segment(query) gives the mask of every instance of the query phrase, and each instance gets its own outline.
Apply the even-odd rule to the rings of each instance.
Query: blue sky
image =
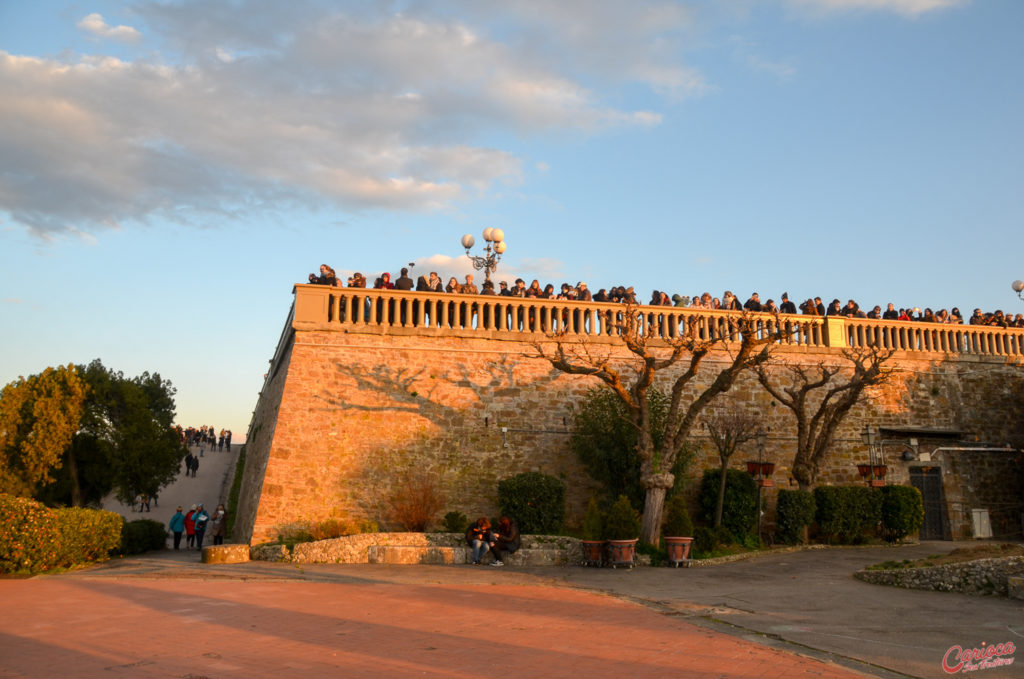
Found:
[[[639,291],[751,295],[855,299],[861,304],[1024,310],[1009,284],[1024,275],[1019,253],[1024,242],[1024,4],[1016,0],[756,0],[728,2],[312,2],[0,2],[0,384],[53,365],[97,359],[126,373],[158,372],[177,386],[178,420],[185,425],[211,424],[244,435],[291,300],[291,287],[321,263],[374,276],[414,260],[420,270],[460,276],[470,270],[458,239],[489,226],[504,228],[508,246],[498,277],[632,285]]]

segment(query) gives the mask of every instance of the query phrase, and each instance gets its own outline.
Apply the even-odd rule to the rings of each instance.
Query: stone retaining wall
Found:
[[[970,594],[994,594],[1008,596],[1008,577],[1024,575],[1024,557],[1011,557],[984,559],[968,562],[921,568],[912,568],[877,570],[862,570],[855,573],[855,577],[868,583],[917,589],[944,591],[953,591]]]
[[[377,553],[382,548],[390,547],[403,548],[407,547],[432,548],[466,548],[463,534],[453,533],[407,533],[376,533],[358,534],[333,539],[297,544],[290,552],[285,545],[273,544],[253,546],[250,551],[250,558],[254,560],[283,561],[298,563],[324,563],[347,564],[372,563],[371,553]],[[579,562],[582,558],[578,539],[562,536],[522,535],[522,550],[562,551],[566,553],[566,558],[557,560],[563,563]]]

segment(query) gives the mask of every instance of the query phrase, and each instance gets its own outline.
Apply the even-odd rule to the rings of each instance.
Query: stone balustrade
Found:
[[[557,332],[569,338],[611,339],[618,333],[626,308],[623,304],[528,298],[318,286],[298,284],[293,288],[296,295],[292,323],[294,329],[429,335],[466,335],[498,339],[502,338],[532,341]],[[785,342],[796,346],[837,348],[877,346],[915,352],[1009,356],[1024,356],[1024,329],[800,315],[754,314],[758,333],[766,336],[780,330]],[[636,308],[642,333],[666,340],[685,335],[692,329],[702,338],[736,340],[740,312],[640,305]]]

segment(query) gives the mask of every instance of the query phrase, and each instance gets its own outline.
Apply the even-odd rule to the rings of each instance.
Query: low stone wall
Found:
[[[916,589],[943,591],[953,591],[970,594],[994,594],[1004,596],[1008,596],[1008,577],[1024,575],[1024,557],[1016,556],[1002,558],[982,559],[973,561],[922,568],[911,568],[876,570],[861,570],[854,574],[856,578],[869,583]]]
[[[254,560],[283,561],[298,563],[323,563],[350,564],[378,562],[387,548],[420,548],[441,554],[467,549],[463,535],[456,533],[369,533],[352,535],[333,539],[297,544],[290,552],[285,545],[272,544],[253,546],[250,550],[250,558]],[[577,563],[583,558],[578,539],[568,537],[537,535],[522,535],[521,551],[534,550],[547,553],[552,565],[563,565],[567,563]],[[552,558],[550,552],[564,552],[564,558]],[[457,557],[454,562],[463,562]]]

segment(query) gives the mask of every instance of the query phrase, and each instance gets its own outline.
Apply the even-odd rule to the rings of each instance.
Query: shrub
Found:
[[[713,552],[717,545],[717,538],[714,530],[705,526],[700,526],[695,529],[694,535],[693,552],[704,555]]]
[[[604,525],[604,518],[601,512],[596,498],[591,497],[588,503],[587,511],[583,523],[583,539],[591,541],[599,541],[603,539]]]
[[[816,507],[816,518],[820,530],[829,542],[837,541],[847,544],[862,542],[866,533],[873,533],[877,527],[881,518],[881,495],[878,490],[864,486],[822,486],[814,489],[814,499]]]
[[[641,524],[638,513],[633,508],[627,496],[621,494],[618,499],[611,507],[605,518],[604,533],[605,539],[612,540],[628,540],[638,538],[640,533]]]
[[[499,507],[502,514],[515,519],[522,533],[543,534],[558,534],[561,530],[565,514],[565,484],[557,478],[536,472],[525,472],[501,481],[498,486]]]
[[[890,542],[896,542],[920,529],[924,519],[924,512],[922,496],[917,488],[910,486],[894,486],[885,486],[882,493],[881,512],[884,538]]]
[[[24,498],[0,494],[0,572],[8,573],[22,571],[42,571],[55,567],[59,561],[60,541],[60,532],[53,511],[34,501]]]
[[[449,511],[444,517],[443,521],[444,527],[447,532],[458,533],[462,533],[466,531],[470,523],[468,517],[463,513],[459,511]]]
[[[815,496],[809,491],[781,489],[778,494],[777,503],[777,530],[781,540],[788,544],[795,544],[803,539],[803,530],[815,520]]]
[[[663,536],[674,537],[689,537],[693,536],[693,525],[686,506],[685,498],[680,494],[676,494],[669,500],[666,510],[666,514],[662,532]]]
[[[424,472],[417,473],[409,471],[400,477],[388,499],[389,510],[391,519],[406,531],[424,532],[437,513],[444,505],[446,500],[434,475]]]
[[[727,469],[726,490],[723,504],[722,523],[736,538],[743,540],[751,531],[757,520],[757,484],[748,473],[735,469]],[[709,525],[714,524],[721,474],[720,468],[705,470],[701,483],[699,497],[700,518]]]
[[[125,555],[139,554],[149,551],[162,549],[166,548],[167,532],[163,523],[147,519],[142,519],[124,523],[121,538],[120,552]]]
[[[115,512],[73,507],[55,510],[60,531],[61,558],[59,565],[65,566],[94,561],[106,561],[112,553],[120,548],[124,519]]]

